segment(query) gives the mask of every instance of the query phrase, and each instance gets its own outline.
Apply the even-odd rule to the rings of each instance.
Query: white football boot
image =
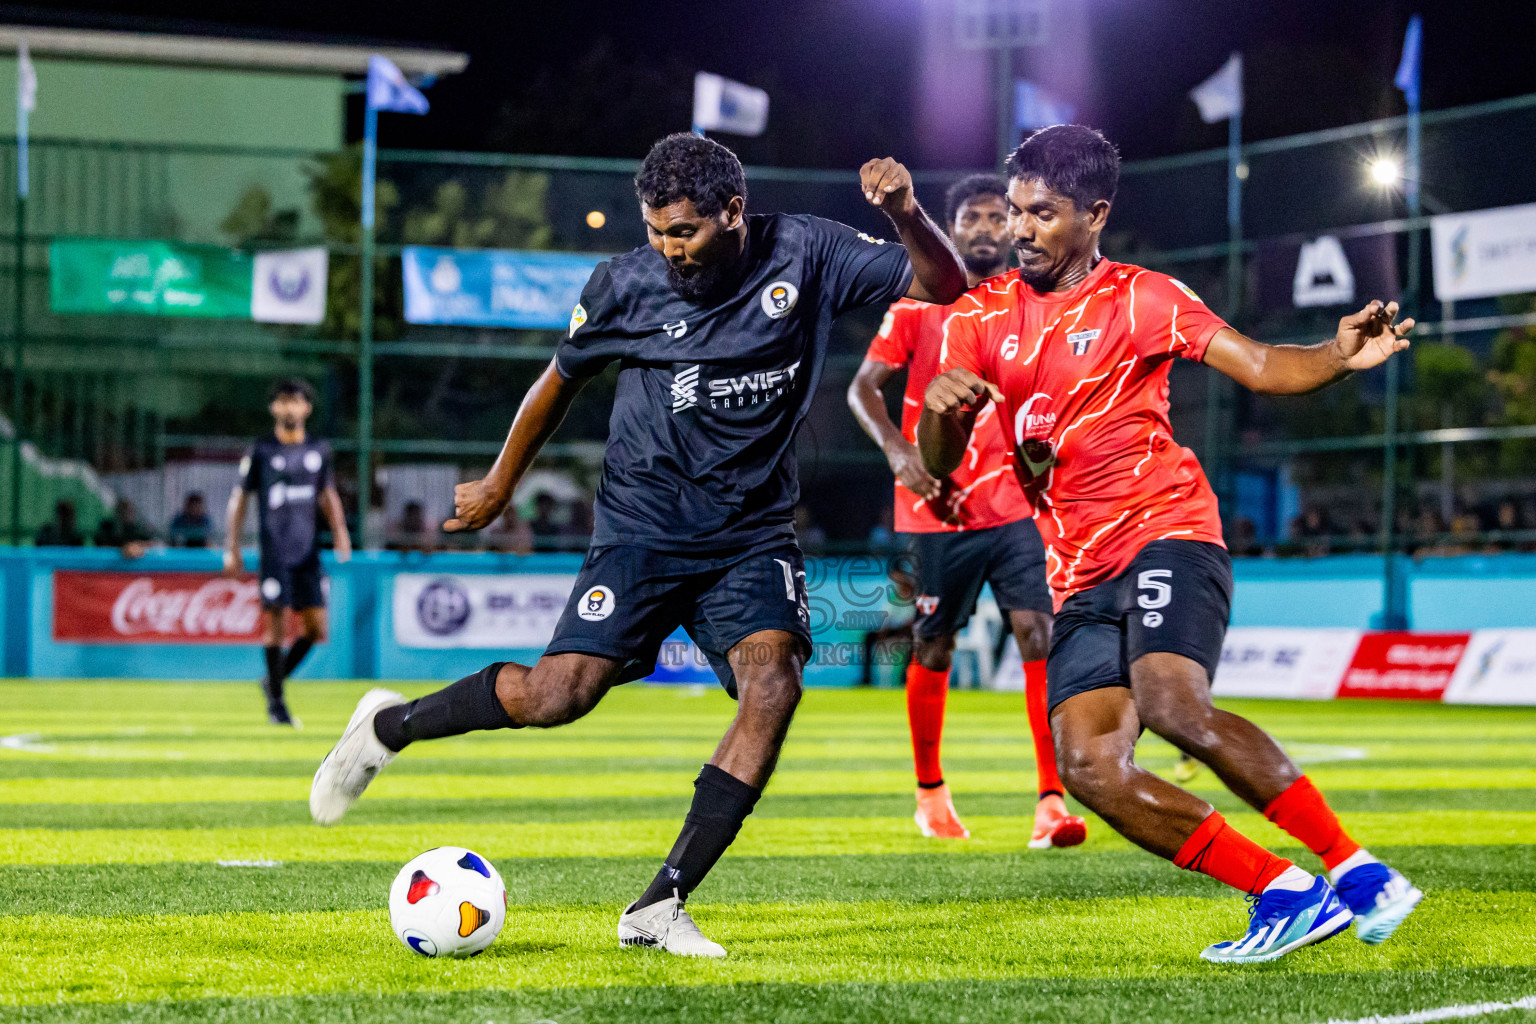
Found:
[[[617,927],[617,934],[622,946],[650,946],[681,956],[724,958],[728,953],[722,946],[705,937],[684,907],[682,900],[675,896],[638,910],[627,908],[622,914]]]
[[[395,758],[396,753],[389,750],[376,736],[373,726],[374,716],[383,708],[405,703],[403,696],[387,689],[378,688],[369,691],[361,698],[340,739],[322,761],[313,779],[309,803],[312,816],[316,823],[329,824],[339,820],[359,797],[377,774]]]

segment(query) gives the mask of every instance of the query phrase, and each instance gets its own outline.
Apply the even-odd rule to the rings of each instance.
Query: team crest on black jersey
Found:
[[[778,280],[771,283],[765,287],[761,295],[760,302],[764,313],[772,319],[779,319],[789,314],[793,309],[798,298],[798,290],[794,284],[785,280]]]

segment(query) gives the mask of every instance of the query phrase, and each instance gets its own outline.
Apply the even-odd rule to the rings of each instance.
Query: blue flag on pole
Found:
[[[1404,94],[1409,104],[1415,106],[1419,103],[1421,54],[1422,46],[1422,17],[1416,13],[1411,18],[1406,31],[1400,62],[1394,80],[1395,84]]]
[[[18,42],[17,85],[17,129],[18,163],[17,177],[18,195],[24,199],[29,195],[29,117],[36,105],[37,78],[26,40],[22,39]]]
[[[379,55],[369,57],[366,91],[367,105],[370,109],[422,115],[429,111],[429,103],[425,96],[408,82],[397,66],[387,58]]]

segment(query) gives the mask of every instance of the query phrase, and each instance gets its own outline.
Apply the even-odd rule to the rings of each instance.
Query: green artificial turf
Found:
[[[913,825],[908,742],[899,692],[809,693],[776,778],[735,846],[689,903],[703,928],[732,952],[725,962],[694,962],[616,945],[617,911],[645,885],[677,832],[695,774],[729,720],[732,704],[713,690],[622,688],[580,724],[547,732],[483,734],[414,747],[383,775],[343,824],[322,830],[307,820],[307,781],[365,685],[299,684],[292,702],[309,727],[300,733],[264,726],[254,687],[228,684],[0,683],[1,735],[26,738],[0,749],[0,1021],[458,1021],[509,1024],[653,1021],[918,1022],[1347,1020],[1536,995],[1536,711],[1413,704],[1231,702],[1277,735],[1331,799],[1350,831],[1426,889],[1426,901],[1387,945],[1366,948],[1350,934],[1259,967],[1212,966],[1197,959],[1203,945],[1241,932],[1245,904],[1236,894],[1138,851],[1094,819],[1080,850],[1027,852],[1034,775],[1027,724],[1019,695],[953,693],[945,742],[946,775],[974,839],[963,844],[922,840]],[[429,961],[410,954],[389,932],[385,893],[400,864],[424,848],[447,843],[471,846],[494,860],[509,885],[509,921],[495,945],[473,961]],[[1190,784],[1247,833],[1315,869],[1316,861],[1203,774]],[[1172,767],[1172,748],[1148,738],[1138,756],[1155,771]],[[1489,1015],[1489,1021],[1536,1020],[1536,1010]]]

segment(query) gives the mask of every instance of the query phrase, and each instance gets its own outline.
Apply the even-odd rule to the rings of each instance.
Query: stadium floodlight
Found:
[[[585,221],[588,227],[595,230],[604,227],[606,220],[606,216],[603,211],[594,209],[586,214]]]
[[[1388,187],[1398,184],[1402,179],[1402,169],[1400,163],[1393,157],[1378,157],[1369,163],[1369,173],[1372,180],[1379,186]]]

